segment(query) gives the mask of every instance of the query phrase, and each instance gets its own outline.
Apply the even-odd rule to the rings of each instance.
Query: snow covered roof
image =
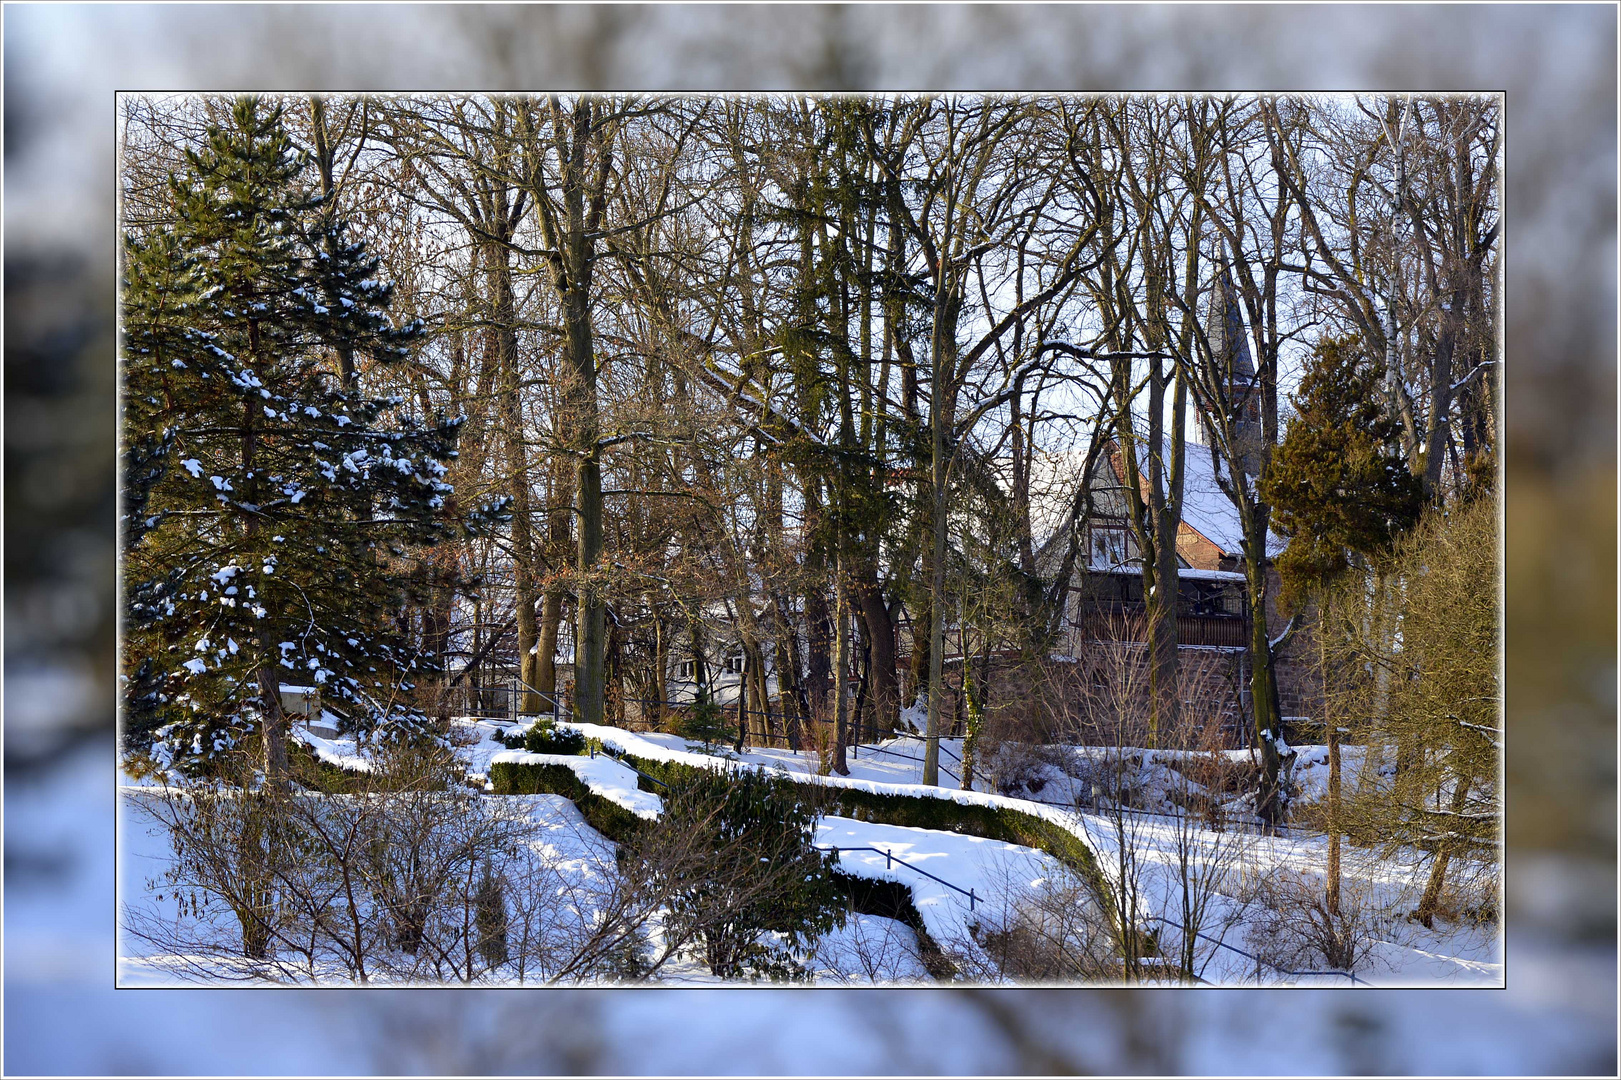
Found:
[[[1217,477],[1223,473],[1222,463],[1208,446],[1188,441],[1185,446],[1183,522],[1228,555],[1241,556],[1243,548],[1243,531],[1237,509],[1219,484]],[[1288,540],[1270,531],[1266,550],[1269,557],[1277,557],[1287,546]],[[1149,447],[1139,442],[1139,450],[1145,471]],[[1163,454],[1169,458],[1170,448],[1168,440]]]
[[[1178,568],[1178,576],[1183,579],[1194,580],[1245,582],[1246,574],[1240,572],[1213,570],[1205,570],[1189,567]]]

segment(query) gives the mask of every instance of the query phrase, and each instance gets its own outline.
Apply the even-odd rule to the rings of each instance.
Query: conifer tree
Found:
[[[1273,456],[1271,468],[1262,483],[1262,496],[1274,506],[1273,527],[1291,542],[1277,563],[1282,585],[1280,602],[1297,611],[1308,596],[1344,572],[1351,552],[1373,559],[1389,552],[1395,539],[1413,527],[1422,507],[1422,487],[1402,456],[1398,426],[1381,405],[1379,365],[1365,354],[1357,337],[1326,338],[1317,345],[1293,402],[1298,412]]]
[[[384,366],[405,358],[421,326],[394,327],[389,318],[390,288],[377,278],[377,263],[303,183],[306,159],[288,136],[279,104],[242,97],[170,182],[173,222],[150,235],[126,237],[124,253],[124,546],[126,583],[125,745],[193,773],[210,771],[209,760],[250,738],[260,745],[265,776],[278,783],[287,769],[281,683],[316,684],[325,703],[358,729],[408,730],[425,719],[409,699],[412,682],[437,663],[394,630],[407,579],[399,564],[411,547],[433,543],[457,525],[444,515],[445,462],[453,457],[460,419],[423,421],[402,413],[403,398],[371,398],[339,378],[337,352],[348,348]]]

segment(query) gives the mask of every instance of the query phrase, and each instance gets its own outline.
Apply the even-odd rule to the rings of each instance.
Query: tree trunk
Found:
[[[532,688],[538,680],[538,634],[531,511],[532,504],[518,366],[515,306],[509,250],[503,243],[487,244],[484,262],[489,292],[491,346],[496,354],[501,386],[499,404],[507,448],[508,490],[512,498],[512,540],[519,679]],[[519,697],[519,711],[530,715],[541,710],[538,696],[525,690]]]
[[[1285,811],[1280,773],[1283,759],[1276,743],[1282,736],[1274,664],[1271,650],[1266,612],[1267,586],[1263,550],[1265,532],[1263,528],[1262,540],[1253,542],[1249,534],[1245,540],[1245,567],[1251,606],[1251,630],[1249,646],[1251,704],[1257,741],[1262,753],[1262,772],[1256,807],[1258,816],[1273,828],[1282,822]]]
[[[802,724],[808,710],[803,681],[800,676],[799,652],[797,634],[788,610],[787,598],[779,593],[773,593],[777,625],[776,646],[779,703],[785,719],[785,734],[790,750],[796,753],[800,751],[802,743]]]
[[[847,686],[850,661],[849,638],[849,623],[842,577],[842,559],[835,567],[834,596],[835,639],[832,694],[833,700],[834,740],[832,763],[833,770],[841,776],[849,773],[846,757],[846,746],[849,735],[849,712]]]
[[[1341,762],[1340,739],[1338,729],[1331,721],[1326,725],[1330,769],[1328,795],[1328,817],[1329,845],[1327,865],[1327,888],[1326,901],[1329,912],[1337,918],[1340,914],[1341,868]]]
[[[665,731],[667,722],[667,692],[669,665],[668,635],[665,617],[656,607],[653,614],[655,643],[653,661],[656,704],[654,710],[652,728],[658,731]]]
[[[806,579],[813,584],[807,588],[805,598],[807,673],[805,681],[811,720],[822,721],[830,715],[829,695],[832,687],[832,671],[829,653],[833,628],[825,593],[826,567],[824,555],[816,544],[806,554],[805,563]],[[807,498],[807,507],[813,500]]]
[[[768,692],[763,649],[758,640],[750,640],[745,643],[745,679],[749,684],[749,691],[754,727],[750,729],[768,748],[771,744],[772,737],[775,733],[771,718],[770,697]]]
[[[943,601],[945,586],[945,563],[947,540],[947,509],[944,496],[946,481],[943,431],[937,435],[935,442],[935,461],[933,473],[937,486],[933,502],[931,577],[930,581],[931,597],[929,625],[928,694],[924,764],[921,782],[925,785],[938,785],[938,741],[941,735],[943,699],[942,668],[946,605]]]
[[[948,543],[950,461],[948,447],[954,424],[955,396],[952,385],[956,373],[957,347],[956,334],[961,298],[955,291],[955,285],[943,278],[937,284],[931,345],[931,403],[930,407],[932,532],[928,702],[926,742],[922,784],[938,785],[939,740],[942,726],[942,670],[945,612],[945,567]]]
[[[597,377],[590,312],[591,252],[593,242],[586,234],[584,176],[586,142],[591,135],[592,106],[588,100],[577,105],[571,169],[565,171],[566,245],[569,284],[564,294],[566,359],[569,371],[574,429],[573,445],[577,455],[576,507],[578,526],[575,706],[577,718],[583,723],[600,724],[604,716],[606,607],[600,576],[604,540],[603,501],[600,458]]]
[[[899,692],[894,621],[888,606],[884,601],[875,566],[866,565],[854,586],[870,651],[870,670],[871,698],[875,732],[882,733],[893,730],[898,720]]]
[[[1450,848],[1444,841],[1439,847],[1423,894],[1414,915],[1415,919],[1428,929],[1433,929],[1433,919],[1438,907],[1450,856]],[[1450,803],[1451,813],[1455,816],[1463,812],[1472,781],[1466,773],[1455,777],[1455,788]]]
[[[544,591],[538,635],[536,677],[530,684],[543,694],[556,696],[556,651],[563,610],[564,589],[561,583],[554,581]],[[567,472],[554,458],[549,501],[547,553],[554,565],[566,557],[571,531],[568,504],[573,500],[567,481]]]
[[[748,681],[746,671],[739,674],[737,704],[737,720],[736,735],[734,743],[734,751],[739,754],[743,753],[747,740],[748,719],[747,718],[749,693]],[[746,652],[744,666],[747,667]]]

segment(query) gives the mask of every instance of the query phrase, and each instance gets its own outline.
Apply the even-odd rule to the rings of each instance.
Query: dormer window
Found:
[[[1127,559],[1127,546],[1126,531],[1122,528],[1095,528],[1091,529],[1090,564],[1093,569],[1110,569],[1124,565]]]

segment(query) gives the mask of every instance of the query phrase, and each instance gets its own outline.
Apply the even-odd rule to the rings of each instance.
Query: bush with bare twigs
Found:
[[[131,794],[134,809],[166,834],[174,856],[152,884],[158,904],[176,903],[176,914],[148,905],[125,907],[124,928],[178,977],[208,980],[404,982],[568,982],[646,978],[693,938],[666,934],[656,952],[648,947],[649,927],[671,899],[660,883],[700,874],[713,852],[693,839],[670,838],[642,859],[637,874],[622,873],[614,847],[559,802],[560,822],[537,820],[534,798],[493,799],[464,785],[441,751],[420,745],[379,748],[369,773],[346,776],[343,792],[318,792],[332,777],[315,771],[290,790],[248,784],[201,784],[141,789]]]
[[[1273,968],[1298,971],[1328,968],[1349,972],[1365,968],[1379,939],[1387,933],[1390,915],[1377,906],[1370,886],[1349,877],[1332,902],[1321,875],[1287,868],[1277,868],[1256,877],[1249,897],[1253,911],[1246,934],[1247,947]]]
[[[1115,929],[1109,910],[1094,885],[1069,872],[1033,882],[1004,863],[992,871],[998,882],[991,892],[994,898],[971,927],[972,944],[962,941],[947,944],[947,951],[963,976],[973,982],[1030,982],[1043,983],[1118,980],[1122,974]]]

